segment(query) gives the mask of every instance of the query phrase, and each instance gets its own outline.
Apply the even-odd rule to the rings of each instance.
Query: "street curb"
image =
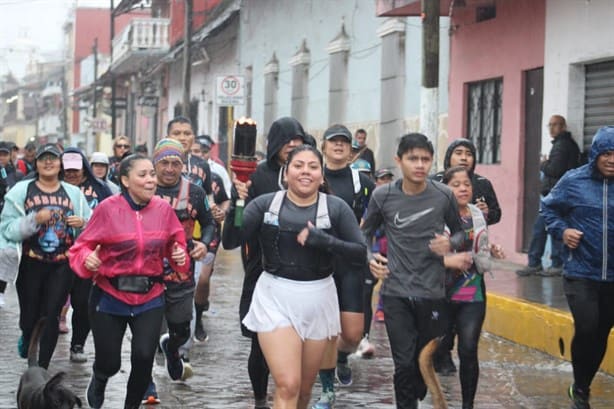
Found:
[[[516,298],[487,292],[487,310],[483,330],[509,340],[569,361],[571,360],[570,349],[574,330],[573,321],[570,313]],[[611,332],[607,342],[609,346],[602,362],[601,369],[610,375],[614,375],[614,332]]]

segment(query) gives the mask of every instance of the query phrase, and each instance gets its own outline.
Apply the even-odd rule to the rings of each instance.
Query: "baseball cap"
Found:
[[[10,145],[6,142],[2,141],[0,141],[0,150],[1,152],[5,152],[10,154],[11,153],[11,149]]]
[[[24,149],[29,151],[34,150],[36,150],[36,144],[34,142],[30,141],[25,145]]]
[[[202,135],[198,137],[198,141],[201,145],[201,146],[210,150],[215,143],[213,142],[212,138],[208,135]]]
[[[329,140],[336,136],[342,136],[347,139],[349,143],[352,143],[352,135],[348,128],[342,125],[337,124],[331,126],[325,131],[323,136],[325,140]]]
[[[70,169],[74,169],[79,170],[83,168],[83,160],[82,156],[78,153],[74,152],[65,152],[62,156],[63,169],[67,170]]]
[[[375,173],[374,177],[377,179],[388,176],[394,176],[393,170],[390,168],[379,168]]]
[[[108,157],[105,153],[101,152],[94,152],[91,156],[90,163],[93,164],[95,163],[109,165],[109,161]]]
[[[47,153],[51,154],[59,158],[61,155],[61,153],[59,149],[55,144],[51,143],[47,143],[39,148],[36,155],[36,159],[38,159],[43,155]]]

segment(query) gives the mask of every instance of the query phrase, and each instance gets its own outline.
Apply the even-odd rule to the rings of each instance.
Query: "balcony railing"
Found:
[[[120,34],[113,39],[112,70],[119,69],[122,64],[133,55],[138,54],[152,54],[149,52],[157,52],[162,53],[168,51],[169,47],[169,39],[168,35],[169,19],[157,18],[134,18],[124,29]]]

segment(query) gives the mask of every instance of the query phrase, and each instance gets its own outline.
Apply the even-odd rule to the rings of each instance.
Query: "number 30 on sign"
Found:
[[[245,101],[244,83],[245,81],[244,76],[227,75],[217,77],[216,97],[218,106],[225,106],[244,105]]]

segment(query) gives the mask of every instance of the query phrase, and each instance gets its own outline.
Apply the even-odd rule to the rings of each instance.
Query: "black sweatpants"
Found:
[[[443,335],[447,327],[448,317],[448,311],[445,299],[421,299],[389,296],[383,295],[383,302],[385,323],[390,345],[394,366],[394,386],[397,409],[410,409],[417,408],[417,399],[423,399],[426,394],[426,387],[419,370],[418,357],[421,350],[430,340]]]
[[[572,365],[576,387],[584,392],[588,393],[593,379],[603,359],[607,346],[608,335],[614,324],[614,283],[596,281],[585,279],[564,277],[564,291],[573,317],[575,330],[571,346]]]
[[[71,348],[77,345],[84,346],[85,343],[90,330],[89,316],[88,311],[88,305],[89,295],[92,287],[92,283],[91,279],[85,279],[75,276],[72,288],[70,294],[70,301],[73,309],[72,318],[72,327]]]
[[[125,402],[125,406],[138,407],[149,385],[152,368],[159,337],[160,328],[164,314],[164,306],[149,310],[134,316],[120,316],[97,311],[97,306],[101,290],[95,285],[92,289],[89,306],[89,314],[95,349],[95,360],[93,366],[94,376],[101,380],[106,380],[118,372],[121,366],[121,349],[126,327],[130,327],[132,335],[131,346],[131,370],[128,381]]]
[[[28,344],[34,327],[41,317],[46,317],[40,340],[38,365],[47,369],[55,349],[59,333],[59,322],[61,310],[65,303],[74,278],[74,273],[70,270],[68,262],[58,263],[45,263],[24,255],[21,261],[16,286],[19,301],[20,311],[19,325],[22,332],[24,343]]]

